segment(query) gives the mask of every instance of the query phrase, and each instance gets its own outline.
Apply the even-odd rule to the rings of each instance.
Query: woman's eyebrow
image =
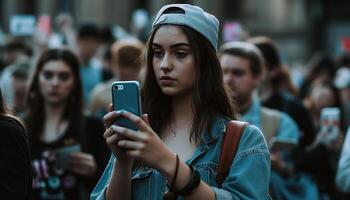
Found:
[[[56,71],[58,70],[47,69],[43,69],[42,71],[41,69],[41,72],[45,72],[58,73],[70,73],[70,71],[68,70],[60,70]]]
[[[187,43],[177,43],[172,45],[171,44],[171,48],[177,48],[175,47],[185,46],[189,47],[191,46]]]
[[[191,46],[187,43],[183,42],[179,43],[177,43],[170,46],[172,48],[174,48],[182,46],[190,47]],[[161,45],[156,43],[152,43],[152,46],[157,47],[163,47]]]
[[[162,46],[156,43],[152,43],[152,47],[159,47],[160,48]]]

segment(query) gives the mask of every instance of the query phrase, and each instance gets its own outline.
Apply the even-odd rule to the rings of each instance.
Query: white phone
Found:
[[[324,133],[324,137],[322,139],[323,142],[327,143],[332,141],[336,139],[338,136],[340,132],[340,109],[336,107],[326,107],[321,110],[320,121],[320,132],[323,133]]]

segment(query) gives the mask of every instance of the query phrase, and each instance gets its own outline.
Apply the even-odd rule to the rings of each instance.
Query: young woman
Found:
[[[27,141],[27,135],[25,129],[21,123],[21,122],[11,115],[7,114],[4,107],[2,95],[0,89],[0,164],[0,199],[21,199],[26,200],[30,198],[32,174],[29,149]]]
[[[172,4],[164,7],[160,10],[153,25],[153,29],[146,48],[146,56],[147,70],[144,85],[142,90],[143,108],[145,115],[141,118],[125,111],[110,112],[103,118],[107,128],[104,134],[106,141],[113,153],[108,165],[98,184],[91,195],[91,199],[162,199],[169,190],[180,199],[269,199],[268,188],[270,169],[269,153],[264,139],[261,132],[255,127],[250,125],[246,127],[240,140],[237,152],[229,173],[222,185],[218,184],[215,179],[225,128],[228,121],[234,117],[232,106],[224,89],[221,68],[216,54],[218,25],[217,19],[196,6],[185,4]],[[137,132],[116,125],[112,125],[114,120],[121,117],[131,120],[138,128]]]
[[[342,124],[343,114],[342,116],[341,102],[338,91],[335,87],[332,82],[324,81],[317,84],[315,83],[310,86],[310,90],[308,94],[308,103],[307,107],[312,116],[314,125],[317,129],[317,134],[315,139],[312,144],[308,146],[305,150],[298,150],[296,153],[295,171],[300,171],[308,173],[312,176],[318,186],[319,192],[321,195],[331,199],[340,199],[334,186],[338,160],[340,154],[344,131]],[[323,109],[328,107],[335,108],[339,108],[340,122],[338,122],[338,130],[331,126],[327,126],[331,123],[325,121],[321,122],[321,114]],[[334,131],[338,131],[338,136],[334,137]],[[324,125],[329,128],[321,128]]]
[[[85,199],[90,190],[96,182],[97,178],[107,162],[108,158],[108,148],[105,144],[102,136],[104,128],[102,122],[83,114],[82,92],[81,83],[79,75],[79,63],[76,57],[72,52],[62,49],[52,49],[44,52],[41,56],[35,69],[34,76],[29,88],[28,97],[28,110],[25,117],[28,126],[30,147],[32,151],[32,163],[34,171],[33,190],[33,199]]]

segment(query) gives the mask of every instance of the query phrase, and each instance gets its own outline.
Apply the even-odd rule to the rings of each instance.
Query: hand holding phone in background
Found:
[[[71,153],[69,156],[69,165],[68,169],[73,172],[80,175],[89,176],[91,177],[92,176],[97,172],[97,164],[93,155],[85,152],[74,152],[76,153]]]
[[[270,151],[271,155],[271,167],[278,172],[284,176],[287,176],[293,173],[293,163],[290,158],[294,150],[297,148],[298,142],[296,139],[289,139],[273,137],[270,141],[269,144]]]
[[[320,137],[319,139],[320,143],[323,143],[327,145],[334,141],[338,138],[340,131],[340,109],[336,107],[326,107],[321,110],[320,121],[320,132],[318,137]]]
[[[320,129],[318,134],[314,142],[309,148],[311,149],[315,147],[320,144],[323,144],[328,148],[335,151],[340,150],[342,144],[343,136],[340,132],[341,131],[340,126],[340,109],[335,107],[326,107],[328,108],[324,108],[321,110],[320,121]]]
[[[82,151],[81,150],[81,145],[79,144],[73,144],[75,145],[66,146],[55,150],[56,159],[55,163],[55,167],[57,170],[61,170],[63,171],[67,170],[69,163],[69,158],[70,154],[78,152]]]
[[[290,153],[297,147],[298,143],[298,141],[294,139],[282,139],[274,137],[272,138],[271,139],[269,145],[270,150],[273,151],[284,151]]]

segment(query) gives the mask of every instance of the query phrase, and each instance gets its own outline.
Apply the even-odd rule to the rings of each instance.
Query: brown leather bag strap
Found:
[[[248,123],[234,120],[231,120],[227,125],[226,130],[226,134],[224,135],[222,147],[220,157],[217,173],[216,180],[221,187],[228,174],[237,150],[240,139],[245,127],[249,124]]]

